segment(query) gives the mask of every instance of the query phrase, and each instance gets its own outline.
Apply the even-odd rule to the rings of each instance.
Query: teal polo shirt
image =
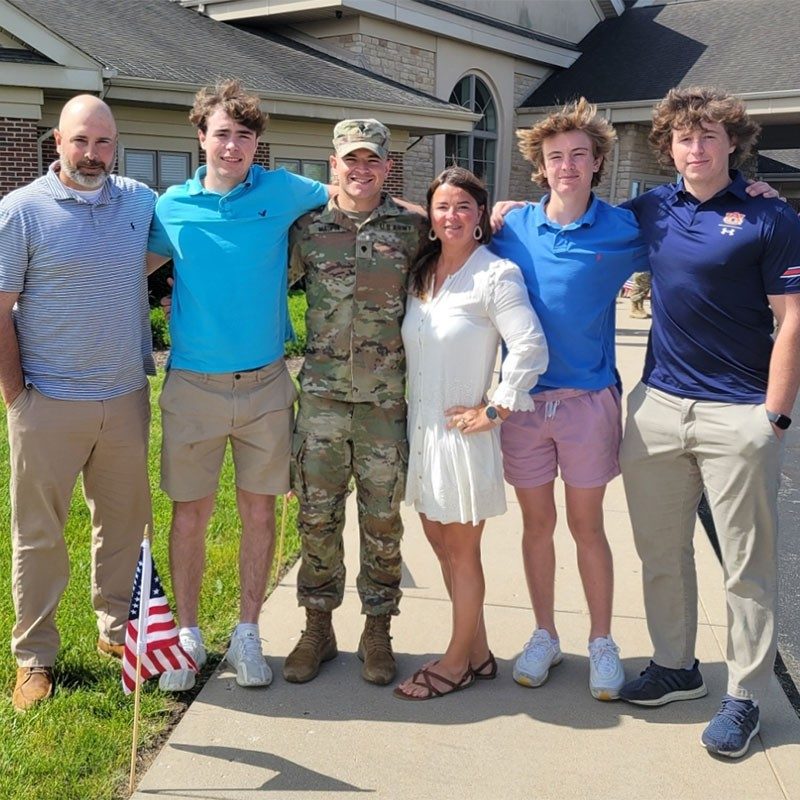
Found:
[[[183,185],[171,187],[157,201],[148,246],[150,251],[173,259],[175,280],[170,325],[171,346],[170,367],[205,373],[223,373],[255,369],[283,356],[288,320],[287,291],[288,230],[296,218],[328,201],[327,188],[322,184],[282,170],[270,171],[254,164],[245,180],[225,195],[206,190],[202,182],[207,168],[203,166]]]

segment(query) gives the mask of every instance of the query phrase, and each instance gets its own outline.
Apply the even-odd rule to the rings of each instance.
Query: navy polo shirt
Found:
[[[746,182],[738,172],[732,172],[730,185],[702,204],[684,189],[682,181],[653,189],[625,204],[635,212],[648,247],[652,276],[653,323],[648,344],[643,379],[647,385],[677,396],[701,400],[736,403],[764,403],[772,348],[773,318],[767,296],[800,292],[800,220],[787,204],[776,199],[752,198],[745,193]]]

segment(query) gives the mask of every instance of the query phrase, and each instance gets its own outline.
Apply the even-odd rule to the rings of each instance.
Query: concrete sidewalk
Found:
[[[716,710],[725,686],[724,654],[726,613],[720,568],[700,526],[696,536],[700,597],[700,623],[697,652],[710,694],[704,699],[652,709],[596,701],[589,695],[587,649],[588,617],[575,562],[574,549],[561,512],[557,534],[557,617],[565,659],[540,689],[525,689],[511,680],[512,662],[530,635],[533,623],[520,557],[520,514],[509,490],[509,513],[487,523],[483,547],[487,586],[486,618],[491,644],[500,664],[499,678],[446,698],[416,704],[393,699],[390,688],[365,684],[355,652],[363,623],[355,587],[358,545],[352,496],[346,531],[348,586],[345,603],[333,616],[341,655],[307,685],[288,685],[281,677],[282,664],[303,627],[304,617],[295,600],[295,568],[267,601],[260,619],[265,651],[277,677],[269,689],[241,689],[230,671],[220,671],[210,679],[140,783],[134,798],[347,798],[366,793],[379,800],[533,800],[591,798],[770,800],[800,799],[800,722],[775,681],[770,696],[762,700],[762,730],[745,758],[735,762],[711,757],[700,744],[700,733]],[[450,628],[450,608],[435,559],[413,511],[405,509],[403,602],[392,629],[401,678],[446,646]],[[606,501],[606,527],[615,559],[616,577],[614,631],[629,678],[646,666],[651,650],[642,606],[640,565],[634,546],[620,479],[610,484]],[[641,373],[648,323],[627,318],[627,302],[618,302],[618,360],[626,389],[632,388]]]

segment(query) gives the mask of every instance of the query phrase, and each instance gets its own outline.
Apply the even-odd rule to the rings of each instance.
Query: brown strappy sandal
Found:
[[[427,691],[426,695],[418,696],[410,694],[399,685],[394,689],[393,694],[396,698],[412,701],[419,701],[437,698],[465,689],[474,684],[475,680],[475,674],[469,666],[461,679],[457,682],[452,681],[428,668],[421,668],[414,673],[411,679],[412,684],[423,687]],[[434,686],[433,680],[448,687],[443,691]]]

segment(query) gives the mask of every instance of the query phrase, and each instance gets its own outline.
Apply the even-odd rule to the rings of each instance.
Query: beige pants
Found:
[[[642,561],[645,608],[656,663],[667,668],[688,668],[694,663],[698,604],[693,540],[698,502],[705,488],[721,548],[728,615],[727,637],[728,693],[739,698],[753,698],[765,693],[772,673],[776,649],[777,562],[776,558],[777,502],[782,447],[767,418],[764,405],[727,404],[679,398],[639,384],[629,396],[627,421],[621,452],[621,465],[637,550]]]
[[[66,401],[49,398],[29,388],[7,409],[11,463],[12,545],[12,588],[17,620],[12,632],[12,651],[20,666],[53,666],[60,643],[54,616],[69,577],[69,561],[63,533],[77,476],[82,473],[84,494],[92,519],[92,556],[91,591],[100,636],[114,643],[123,643],[134,573],[145,523],[151,522],[151,505],[147,466],[149,423],[149,387],[106,401]]]

